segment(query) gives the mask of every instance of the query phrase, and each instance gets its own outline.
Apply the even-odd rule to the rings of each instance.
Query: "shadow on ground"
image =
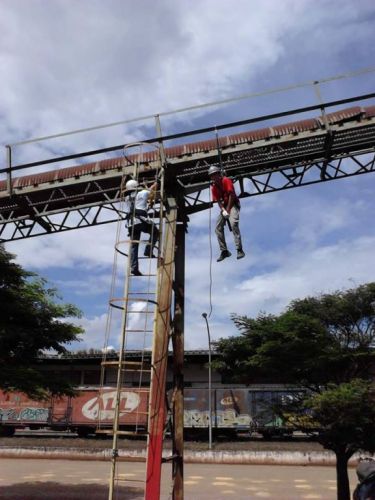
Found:
[[[108,487],[103,485],[91,484],[68,485],[51,482],[34,482],[30,483],[23,483],[0,487],[0,498],[10,500],[77,500],[81,500],[85,498],[92,500],[107,500],[108,496]],[[117,487],[116,493],[120,499],[130,499],[134,500],[143,499],[143,490],[138,488],[126,487]]]

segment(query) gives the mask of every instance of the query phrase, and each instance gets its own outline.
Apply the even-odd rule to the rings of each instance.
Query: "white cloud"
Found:
[[[294,84],[373,65],[371,57],[373,1],[330,0],[236,1],[235,5],[225,0],[134,2],[130,0],[53,0],[2,0],[0,74],[2,85],[2,99],[0,105],[0,134],[4,143],[146,115],[241,94]],[[256,315],[259,311],[278,312],[296,297],[351,285],[351,277],[357,283],[375,279],[371,251],[375,237],[372,226],[374,180],[367,174],[368,181],[352,179],[334,189],[319,187],[245,199],[242,205],[241,224],[247,256],[241,261],[232,259],[216,264],[217,245],[214,233],[216,209],[211,211],[213,264],[212,315],[210,319],[213,338],[235,332],[228,316],[232,312]],[[75,288],[75,296],[91,298],[109,285],[114,253],[115,225],[111,224],[9,243],[6,248],[18,255],[19,263],[42,272],[57,272],[56,281],[69,289]],[[186,343],[187,347],[206,346],[206,328],[201,313],[209,311],[209,215],[208,211],[192,215],[186,242]],[[173,131],[221,123],[317,101],[313,92],[304,90],[297,94],[277,94],[224,107],[162,118],[163,131]],[[155,134],[153,120],[141,123],[15,148],[14,162],[26,161],[118,144]],[[102,348],[106,317],[89,306],[82,321],[87,331],[85,346]],[[333,83],[323,89],[323,95],[348,97],[373,88],[374,77],[370,73],[365,79]],[[71,277],[71,270],[87,271],[87,277],[82,284]],[[121,325],[117,317],[111,344],[116,346]],[[233,244],[228,234],[228,242],[233,250]]]
[[[97,349],[102,349],[104,346],[105,337],[107,320],[107,313],[98,316],[94,316],[90,318],[85,317],[78,319],[70,319],[69,321],[82,327],[86,331],[81,337],[81,342],[72,344],[73,350],[80,349],[88,349],[92,348]]]
[[[58,267],[65,268],[77,266],[88,269],[99,269],[104,266],[112,266],[114,255],[115,234],[116,234],[115,224],[109,224],[93,228],[81,229],[34,238],[19,241],[8,244],[8,250],[16,252],[20,261],[27,267],[34,267],[42,270],[51,267]]]
[[[326,54],[326,44],[334,40],[330,47],[331,58],[346,46],[349,34],[360,33],[370,24],[364,18],[372,12],[370,2],[324,2],[321,8],[308,1],[236,1],[236,9],[226,1],[202,1],[195,5],[188,1],[172,2],[164,0],[152,5],[148,2],[81,0],[56,0],[49,2],[38,0],[3,0],[0,27],[3,37],[0,52],[2,88],[2,110],[7,140],[48,134],[153,113],[228,96],[247,86],[248,91],[255,86],[260,72],[276,65],[281,58],[290,59],[289,50],[299,51],[302,44],[308,55]],[[112,140],[121,139],[121,129],[112,133]],[[309,43],[312,35],[315,43]]]

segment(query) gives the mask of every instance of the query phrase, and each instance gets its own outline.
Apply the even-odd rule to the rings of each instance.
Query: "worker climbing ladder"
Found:
[[[145,478],[142,482],[145,500],[159,499],[163,442],[166,422],[166,377],[168,350],[170,335],[170,312],[171,308],[177,209],[172,199],[166,200],[164,196],[164,170],[161,157],[159,168],[155,171],[156,179],[140,178],[139,172],[142,165],[142,154],[138,154],[136,162],[133,155],[134,170],[132,180],[134,186],[157,181],[160,188],[153,206],[151,240],[159,233],[159,241],[155,257],[149,250],[147,257],[140,257],[141,273],[132,276],[131,269],[131,246],[136,245],[138,250],[142,251],[145,241],[135,238],[133,225],[129,223],[129,235],[123,237],[124,227],[123,216],[119,219],[116,236],[115,252],[106,336],[103,354],[99,411],[97,433],[112,434],[113,438],[108,500],[114,500],[117,486],[121,483],[139,487],[141,482],[132,480],[123,470],[127,465],[119,462],[119,436],[126,435],[136,437],[147,436],[147,450]],[[111,333],[118,323],[114,317],[114,311],[120,313],[120,346],[118,359],[113,359],[110,346]],[[129,197],[126,188],[126,176],[121,184],[123,193],[120,210],[122,216],[129,208]],[[125,429],[129,412],[136,421],[131,430]],[[141,352],[141,359],[136,361],[131,358],[131,352],[134,348]],[[132,202],[128,218],[135,218],[136,204]],[[116,390],[108,386],[108,381],[116,382]],[[112,429],[107,426],[112,416],[113,422]],[[121,283],[123,291],[119,294]]]

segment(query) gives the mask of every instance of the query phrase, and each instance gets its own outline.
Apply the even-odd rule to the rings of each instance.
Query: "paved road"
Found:
[[[335,468],[330,467],[309,466],[305,467],[295,466],[229,465],[204,464],[185,464],[185,500],[227,499],[246,500],[253,499],[302,500],[336,500]],[[53,494],[46,496],[49,482],[64,484],[66,495],[60,498],[85,498],[87,494],[72,497],[68,496],[69,485],[81,485],[81,491],[90,490],[95,484],[98,492],[101,484],[103,492],[109,477],[109,462],[30,459],[5,459],[0,459],[0,498],[14,498],[9,496],[5,496],[4,492],[10,491],[10,485],[28,483],[27,487],[31,488],[32,483],[41,482],[46,486],[39,486],[41,497],[33,496],[29,498],[58,498]],[[123,478],[141,480],[144,476],[144,463],[121,462],[119,471]],[[169,499],[171,471],[170,464],[163,465],[162,500]],[[350,469],[351,488],[355,487],[356,482],[354,469]],[[132,494],[126,498],[142,498],[134,489]],[[137,488],[142,485],[138,482],[128,482],[129,486]],[[23,500],[29,500],[26,495]],[[94,498],[89,494],[89,498]]]

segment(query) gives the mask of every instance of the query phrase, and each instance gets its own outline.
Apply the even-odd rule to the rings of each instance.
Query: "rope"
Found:
[[[209,199],[210,203],[209,214],[209,253],[210,257],[209,272],[209,312],[208,317],[210,318],[213,309],[212,302],[212,287],[213,283],[212,272],[212,260],[213,256],[212,247],[212,211],[211,192],[211,188],[209,188]]]

